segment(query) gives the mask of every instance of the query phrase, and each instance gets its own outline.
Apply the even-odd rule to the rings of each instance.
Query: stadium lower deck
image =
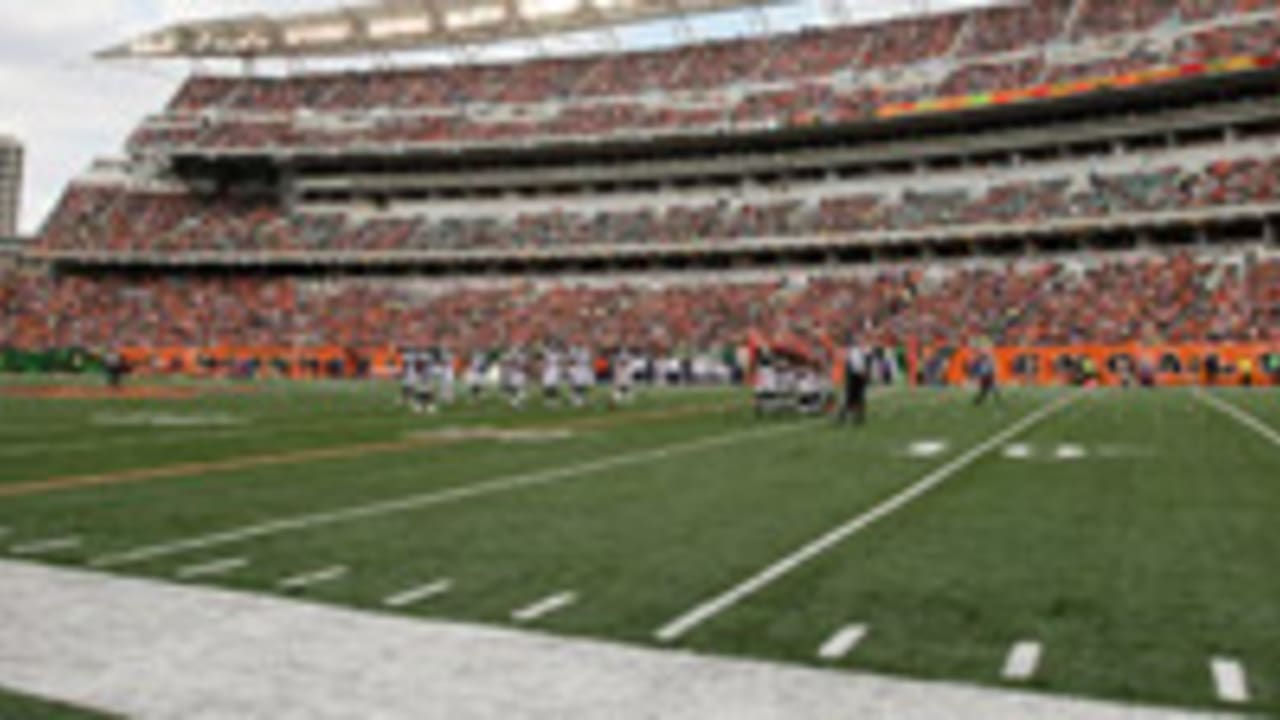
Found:
[[[5,554],[14,560],[290,598],[412,619],[443,620],[822,668],[944,680],[1148,705],[1275,712],[1280,705],[1280,591],[1273,560],[1280,548],[1280,402],[1276,389],[1007,389],[1004,404],[975,407],[965,391],[885,389],[874,396],[870,423],[856,430],[804,419],[754,419],[741,392],[716,390],[652,391],[618,410],[531,407],[518,413],[493,399],[424,419],[396,406],[394,389],[380,383],[195,383],[188,399],[51,400],[27,397],[22,382],[6,381],[0,399],[0,529]]]

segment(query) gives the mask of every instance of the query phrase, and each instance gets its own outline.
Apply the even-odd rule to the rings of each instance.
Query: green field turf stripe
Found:
[[[1241,409],[1233,404],[1214,395],[1203,391],[1196,391],[1196,397],[1210,406],[1228,415],[1240,423],[1253,430],[1268,440],[1273,444],[1280,447],[1280,433],[1266,423],[1255,416]]]
[[[316,447],[223,459],[188,462],[86,475],[79,475],[0,485],[0,498],[27,496],[87,488],[183,477],[193,477],[265,467],[312,463],[324,460],[356,458],[369,455],[405,452],[425,448],[469,442],[467,437],[416,436],[403,439],[350,444],[333,447]],[[599,417],[556,419],[527,424],[532,429],[549,427],[577,430],[599,429],[640,422],[659,421],[723,412],[734,407],[732,403],[716,403],[664,408]]]
[[[697,606],[661,627],[654,636],[662,642],[671,642],[679,639],[695,628],[770,585],[859,532],[922,497],[999,446],[1027,431],[1077,400],[1081,395],[1074,393],[1062,397],[1035,411],[909,486],[884,502],[824,534],[739,584]]]
[[[327,512],[300,515],[246,526],[226,531],[183,539],[104,556],[91,561],[95,567],[116,567],[257,538],[404,512],[551,483],[623,467],[664,460],[672,457],[811,428],[812,422],[784,424],[750,431],[728,433],[636,452],[626,453],[571,466],[503,477],[462,487],[420,494]]]

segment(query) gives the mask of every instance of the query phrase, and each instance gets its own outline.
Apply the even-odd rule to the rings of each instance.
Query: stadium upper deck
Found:
[[[1066,96],[1164,81],[1191,75],[1271,67],[1280,33],[1275,0],[1032,0],[1026,3],[955,13],[904,18],[876,25],[850,26],[652,51],[587,57],[538,59],[511,64],[434,66],[410,70],[269,77],[192,77],[161,114],[148,119],[129,141],[131,151],[150,154],[320,154],[482,146],[755,132],[844,125],[929,111],[948,110]]]
[[[150,120],[133,139],[134,161],[71,186],[30,256],[75,268],[267,267],[286,272],[474,273],[648,271],[825,264],[1054,250],[1227,242],[1274,243],[1280,226],[1280,105],[1274,97],[1274,48],[1280,28],[1275,0],[1035,0],[1030,3],[654,52],[403,71],[267,78],[193,78],[177,93],[164,117]],[[721,121],[762,92],[785,98],[768,124],[852,122],[885,112],[883,101],[947,92],[971,92],[1055,81],[1042,93],[986,93],[986,102],[1023,98],[1039,117],[1015,131],[983,114],[981,125],[944,111],[968,105],[923,105],[951,127],[893,141],[883,133],[850,148],[839,133],[799,149],[783,141],[737,144],[749,135],[739,125],[711,155],[675,152],[664,139],[575,146],[558,155],[544,153],[541,132],[556,118],[602,109],[609,119],[627,102],[657,109],[673,131],[699,133],[708,130],[686,114],[714,110]],[[493,128],[520,128],[522,148],[425,156],[397,133],[418,123],[439,121],[450,130],[429,140],[456,152],[475,131],[496,142]],[[831,115],[834,95],[857,86],[876,100],[852,115]],[[638,153],[625,161],[598,155],[626,147]],[[877,125],[895,133],[900,121],[884,118]],[[1193,77],[1208,72],[1225,74],[1206,83]],[[1249,93],[1221,95],[1247,81]],[[1004,72],[1029,62],[1036,72]],[[1003,119],[1017,109],[992,109]]]

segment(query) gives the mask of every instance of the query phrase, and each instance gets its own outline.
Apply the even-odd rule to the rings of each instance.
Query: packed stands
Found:
[[[42,236],[43,250],[183,252],[293,252],[442,251],[503,252],[590,246],[635,246],[749,242],[755,239],[828,237],[847,234],[922,232],[974,227],[1090,220],[1280,203],[1280,156],[1217,158],[1200,153],[1183,162],[1156,156],[1142,162],[1146,169],[1104,172],[1104,163],[1075,164],[1060,174],[1047,167],[1029,179],[1009,180],[998,173],[947,181],[942,175],[925,184],[913,179],[872,182],[878,191],[841,192],[840,185],[821,183],[752,201],[730,193],[696,204],[663,196],[639,209],[603,209],[597,199],[587,199],[580,210],[562,208],[511,213],[498,206],[480,208],[467,215],[401,213],[356,219],[343,214],[288,214],[267,198],[198,198],[188,194],[132,192],[118,187],[72,187]]]
[[[879,345],[961,345],[987,338],[999,343],[1028,347],[1127,342],[1280,341],[1280,257],[1242,264],[1181,254],[949,268],[904,266],[857,274],[807,277],[779,274],[772,280],[559,282],[436,286],[351,280],[330,282],[254,277],[53,278],[15,275],[0,280],[0,345],[29,348],[134,346],[151,347],[385,347],[409,344],[440,344],[468,352],[552,342],[606,349],[630,347],[665,353],[678,348],[716,350],[741,344],[751,329],[797,332],[838,340],[853,327]]]
[[[851,329],[879,347],[961,347],[984,341],[1027,348],[1136,343],[1280,342],[1280,258],[1259,248],[1275,243],[1280,192],[1280,110],[1249,99],[1210,99],[1230,112],[1170,120],[1156,104],[1124,110],[1158,116],[1130,137],[1100,130],[1092,108],[1062,123],[1067,135],[1005,147],[1002,125],[974,139],[928,130],[904,142],[835,138],[694,154],[667,178],[670,155],[585,154],[528,151],[526,141],[574,137],[608,139],[861,122],[894,104],[1120,76],[1181,64],[1206,65],[1237,56],[1274,56],[1280,30],[1275,0],[1032,0],[1022,4],[625,54],[281,78],[192,77],[164,110],[134,133],[127,166],[70,185],[30,256],[58,270],[0,276],[0,344],[36,349],[74,346],[372,348],[435,344],[466,352],[548,343],[663,353],[684,349],[714,351],[739,345],[753,330],[836,343]],[[418,152],[418,146],[514,142],[522,146],[481,153],[483,184],[470,185],[469,152],[449,157]],[[552,172],[635,173],[629,179],[530,181],[545,164]],[[1036,233],[1053,256],[1021,257],[1016,238]],[[326,159],[309,168],[287,152],[321,147]],[[1167,229],[1186,253],[1170,254],[1153,231]],[[662,265],[641,256],[659,251],[684,256]],[[1198,100],[1176,109],[1189,117],[1203,108]],[[1023,122],[1010,135],[1042,131]],[[830,147],[842,158],[812,160]],[[887,156],[903,146],[919,155]]]
[[[681,46],[674,49],[569,58],[540,58],[507,64],[440,66],[403,70],[282,77],[192,77],[164,110],[137,131],[129,146],[138,153],[201,152],[525,142],[535,139],[678,134],[846,123],[871,119],[885,106],[928,99],[985,94],[1080,81],[1104,80],[1168,67],[1192,65],[1201,73],[1208,62],[1250,56],[1273,62],[1278,34],[1274,0],[1033,0],[1029,3],[922,17],[902,18],[875,25],[810,29],[793,34]]]

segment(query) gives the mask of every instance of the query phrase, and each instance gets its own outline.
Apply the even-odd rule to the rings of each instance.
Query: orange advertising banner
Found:
[[[1112,76],[1087,78],[1027,88],[999,91],[989,96],[953,96],[929,98],[916,102],[896,103],[880,107],[876,113],[877,117],[888,118],[973,107],[989,104],[1004,104],[1048,97],[1063,97],[1086,93],[1106,88],[1127,88],[1189,77],[1237,72],[1269,67],[1280,61],[1280,53],[1263,56],[1237,56],[1196,63],[1160,66]],[[985,102],[974,104],[971,97],[983,97]]]
[[[1280,345],[1258,343],[1229,343],[1196,345],[1092,345],[1038,348],[998,348],[991,350],[1000,383],[1012,385],[1045,386],[1080,384],[1094,384],[1104,386],[1138,385],[1148,381],[1158,386],[1181,386],[1210,384],[1233,385],[1280,385],[1280,378],[1269,371],[1268,356],[1280,356]],[[969,380],[969,370],[982,351],[962,347],[945,357],[945,381],[951,385],[962,385]],[[935,352],[923,355],[918,362],[927,364],[930,358],[942,357]]]

